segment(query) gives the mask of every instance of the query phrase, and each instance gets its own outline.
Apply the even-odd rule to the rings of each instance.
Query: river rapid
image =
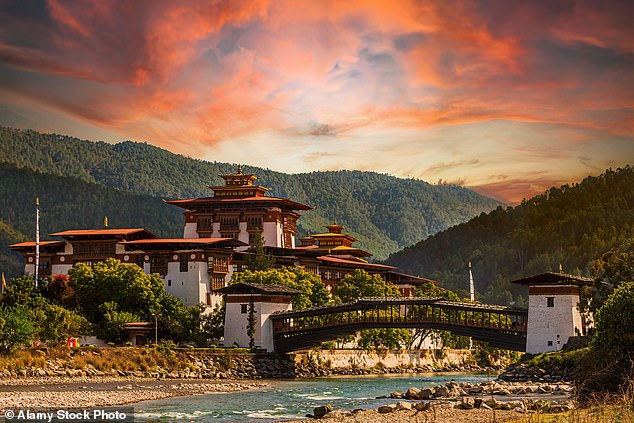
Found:
[[[267,387],[259,390],[173,398],[135,403],[135,420],[149,422],[163,421],[228,422],[266,422],[302,418],[316,406],[330,404],[336,409],[352,410],[358,408],[375,408],[395,400],[385,399],[376,399],[377,396],[389,395],[392,391],[404,391],[410,387],[422,388],[443,384],[452,379],[458,382],[480,382],[494,379],[495,376],[478,373],[423,373],[425,374],[349,376],[288,380],[270,380]]]

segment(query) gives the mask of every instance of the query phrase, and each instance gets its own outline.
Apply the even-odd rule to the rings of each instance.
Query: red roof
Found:
[[[262,196],[252,196],[254,197],[231,198],[219,198],[213,197],[195,198],[176,200],[166,200],[165,203],[185,208],[189,205],[216,203],[229,203],[252,202],[267,202],[280,203],[280,205],[296,210],[311,210],[311,207],[304,204],[292,201],[288,199],[282,198]]]
[[[357,261],[342,259],[330,256],[321,256],[316,258],[326,262],[337,264],[352,265],[358,267],[366,267],[378,269],[387,270],[396,269],[396,267],[391,266],[383,265],[368,263],[360,261]]]
[[[223,242],[228,242],[234,246],[243,246],[248,244],[241,241],[230,238],[155,238],[151,239],[143,239],[124,242],[121,244],[128,245],[153,244],[157,245],[164,244],[193,244],[200,245],[215,244]]]
[[[154,235],[142,228],[117,228],[115,229],[107,229],[93,230],[89,229],[81,230],[69,230],[50,234],[50,236],[70,237],[75,236],[96,236],[111,235],[115,236],[118,235],[128,235],[145,231],[146,232],[151,235]]]
[[[546,272],[541,274],[535,275],[525,278],[513,281],[511,282],[513,283],[530,286],[533,285],[592,285],[595,281],[592,279],[564,273]]]
[[[17,248],[15,249],[35,247],[36,246],[36,242],[30,241],[29,242],[25,242],[14,244],[9,246],[9,248]],[[66,243],[63,241],[40,241],[40,246],[64,245]]]

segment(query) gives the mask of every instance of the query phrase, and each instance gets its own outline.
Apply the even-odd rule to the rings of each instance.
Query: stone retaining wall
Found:
[[[71,349],[66,352],[43,350],[33,350],[30,359],[22,358],[19,365],[0,363],[0,378],[33,377],[99,377],[106,376],[125,377],[225,379],[230,378],[283,378],[354,374],[453,371],[473,371],[482,370],[469,350],[449,350],[395,351],[377,352],[356,350],[308,351],[285,355],[236,351],[230,349],[210,350],[182,349],[161,352],[140,348]],[[171,364],[155,365],[142,365],[146,357],[153,356],[155,363],[164,353],[171,357]]]

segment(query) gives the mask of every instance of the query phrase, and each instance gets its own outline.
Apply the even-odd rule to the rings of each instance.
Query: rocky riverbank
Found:
[[[472,422],[483,421],[504,421],[520,417],[525,414],[538,413],[559,413],[573,410],[575,406],[570,398],[573,388],[569,383],[545,383],[533,382],[515,383],[497,380],[499,381],[476,383],[458,383],[452,380],[444,385],[426,388],[411,387],[403,392],[393,392],[383,397],[391,401],[375,410],[355,410],[351,411],[335,410],[329,405],[315,408],[314,413],[306,417],[325,419],[335,419],[345,422],[403,421],[408,422],[433,420],[441,422],[466,421]]]

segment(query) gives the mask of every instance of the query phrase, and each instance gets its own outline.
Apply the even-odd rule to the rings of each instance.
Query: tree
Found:
[[[255,315],[255,306],[254,302],[253,297],[251,297],[248,305],[247,334],[249,338],[249,348],[254,348],[255,344],[255,338],[257,319]]]
[[[621,361],[634,359],[634,283],[631,282],[627,283],[621,283],[607,299],[595,314],[595,329],[594,336],[592,340],[592,348],[599,353],[597,356],[605,356],[610,357],[612,361]]]
[[[590,310],[594,311],[600,308],[608,297],[622,282],[634,280],[634,237],[626,240],[619,246],[608,251],[593,263],[593,272],[596,278],[599,283],[594,286],[590,295],[592,299],[589,306]]]
[[[254,245],[248,249],[244,257],[244,263],[251,271],[266,271],[273,267],[275,263],[275,258],[269,254],[266,254],[264,248],[264,241],[262,237],[261,231],[254,233]]]
[[[135,314],[141,319],[149,319],[153,313],[160,312],[160,299],[166,295],[163,282],[158,274],[146,275],[141,268],[134,264],[125,264],[115,259],[110,258],[103,262],[98,262],[91,267],[81,263],[76,265],[69,270],[69,274],[77,288],[77,298],[83,313],[91,322],[98,322],[101,316],[99,312],[99,306],[106,302],[116,302],[118,310]]]
[[[232,277],[232,283],[244,282],[255,283],[275,284],[290,287],[304,292],[304,294],[294,296],[292,302],[294,309],[298,310],[310,307],[324,305],[328,303],[330,298],[325,286],[319,277],[308,272],[302,268],[294,267],[284,267],[277,269],[271,269],[264,271],[252,271],[248,270],[241,272],[234,273]]]
[[[125,311],[120,311],[117,302],[106,302],[99,307],[99,311],[102,317],[98,330],[99,337],[107,341],[122,343],[126,341],[127,335],[123,327],[125,323],[137,322],[141,320],[138,315]]]
[[[418,286],[414,293],[414,297],[429,297],[436,298],[440,297],[450,301],[460,301],[461,299],[456,293],[450,290],[439,287],[433,281],[428,281]]]
[[[52,277],[46,286],[46,296],[50,301],[63,306],[66,307],[72,308],[77,306],[75,293],[76,293],[75,285],[68,275],[59,274]]]
[[[52,304],[47,304],[47,306],[43,311],[42,315],[43,319],[39,320],[40,324],[37,331],[38,334],[41,339],[52,341],[63,341],[73,337],[77,337],[89,334],[92,329],[92,325],[82,316],[74,312],[60,306]]]
[[[354,273],[345,277],[334,286],[333,295],[337,296],[342,302],[349,302],[362,297],[396,297],[400,296],[399,292],[395,285],[388,283],[378,274],[370,274],[366,271],[361,269],[356,269]]]
[[[30,320],[28,310],[23,307],[14,307],[0,306],[0,349],[5,353],[12,351],[15,347],[26,344],[31,340],[35,330],[35,324]]]

